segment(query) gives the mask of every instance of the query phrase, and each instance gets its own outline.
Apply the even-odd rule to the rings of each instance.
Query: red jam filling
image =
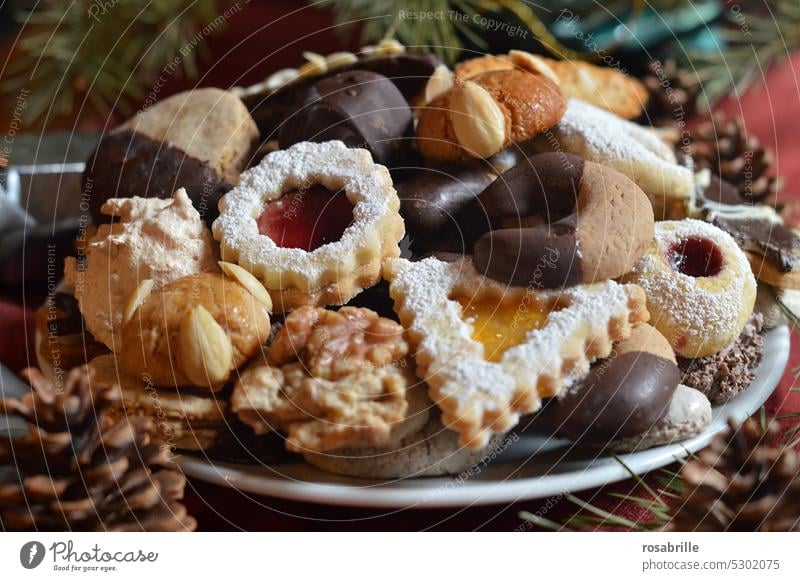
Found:
[[[675,271],[694,277],[708,277],[717,275],[722,270],[723,256],[719,247],[711,240],[706,238],[690,237],[671,246],[668,251],[668,260]]]
[[[280,248],[299,248],[310,251],[332,242],[338,241],[353,221],[353,205],[347,198],[344,191],[332,191],[321,185],[314,185],[307,189],[298,189],[287,191],[279,198],[266,204],[261,214],[257,219],[258,232],[272,239]]]

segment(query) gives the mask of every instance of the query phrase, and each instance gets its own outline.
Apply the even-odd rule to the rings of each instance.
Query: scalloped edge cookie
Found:
[[[460,443],[474,450],[485,446],[493,434],[504,432],[516,425],[520,416],[538,410],[542,397],[555,395],[587,374],[592,360],[609,356],[614,342],[628,338],[634,325],[648,321],[644,292],[637,285],[622,285],[611,281],[550,291],[535,290],[524,287],[509,287],[483,277],[466,257],[446,263],[434,257],[417,262],[397,258],[387,263],[383,274],[390,282],[390,293],[395,302],[395,308],[414,348],[418,377],[429,383],[431,399],[441,408],[443,424],[460,433]],[[449,296],[462,293],[471,300],[501,299],[563,305],[561,309],[551,313],[545,326],[528,333],[526,341],[508,349],[497,363],[484,359],[484,346],[472,338],[473,328],[463,318],[460,304]]]
[[[220,215],[212,227],[214,238],[220,242],[223,259],[235,262],[249,271],[262,281],[273,299],[277,312],[283,312],[305,305],[323,306],[346,303],[363,289],[380,281],[382,265],[386,259],[399,256],[399,242],[405,234],[404,224],[399,212],[399,200],[388,171],[384,166],[374,163],[368,151],[361,149],[348,149],[340,140],[321,143],[304,142],[266,156],[259,165],[242,174],[239,186],[227,193],[220,201]],[[353,221],[338,241],[323,245],[310,252],[299,248],[282,248],[267,236],[260,234],[256,221],[266,202],[277,199],[289,189],[307,187],[314,184],[320,184],[331,190],[344,189],[347,198],[353,205]]]

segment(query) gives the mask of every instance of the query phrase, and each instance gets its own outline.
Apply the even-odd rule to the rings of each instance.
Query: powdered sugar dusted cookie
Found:
[[[673,149],[662,141],[653,130],[625,120],[597,107],[576,99],[569,99],[566,111],[558,125],[553,128],[553,140],[565,151],[583,157],[588,160],[607,165],[628,176],[647,194],[653,204],[657,220],[670,213],[675,206],[683,207],[690,197],[694,188],[694,175],[691,170],[677,164]]]
[[[399,201],[387,169],[372,162],[369,152],[362,149],[348,149],[341,141],[321,143],[304,142],[270,154],[257,166],[242,174],[240,184],[220,200],[220,216],[213,224],[214,237],[220,242],[224,259],[236,262],[262,280],[274,300],[277,311],[286,311],[304,305],[344,304],[363,289],[379,282],[382,265],[387,258],[400,255],[399,242],[404,234],[404,225],[399,213]]]
[[[444,424],[460,433],[460,443],[473,449],[484,447],[493,433],[503,433],[517,424],[520,415],[537,411],[542,397],[556,395],[566,385],[585,376],[593,359],[609,356],[613,342],[629,337],[633,325],[647,320],[644,293],[636,285],[621,285],[611,281],[550,291],[535,290],[531,287],[509,287],[479,275],[468,258],[445,262],[433,257],[418,262],[396,259],[388,262],[385,273],[396,310],[416,351],[417,375],[430,385],[431,399],[441,407]]]

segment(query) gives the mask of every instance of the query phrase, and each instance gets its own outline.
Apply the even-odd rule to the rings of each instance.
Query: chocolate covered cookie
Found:
[[[411,110],[397,87],[383,75],[367,71],[353,70],[321,79],[310,86],[300,98],[298,108],[281,126],[279,137],[280,148],[285,149],[296,143],[305,141],[322,142],[334,140],[342,141],[349,147],[360,147],[369,150],[375,162],[390,167],[402,159],[409,147],[409,135],[412,125]]]
[[[178,94],[159,102],[103,136],[86,165],[83,177],[83,190],[90,198],[90,210],[95,223],[109,221],[99,210],[107,199],[138,196],[168,198],[179,188],[185,188],[195,207],[209,225],[218,214],[217,203],[222,194],[238,183],[239,173],[247,166],[259,132],[240,98],[222,89],[206,88]]]
[[[534,156],[505,172],[481,193],[476,202],[490,221],[489,230],[475,244],[473,260],[478,270],[499,281],[522,286],[533,285],[539,288],[555,288],[616,278],[628,272],[649,246],[653,236],[654,220],[652,208],[645,194],[633,181],[614,169],[566,153],[548,153]]]

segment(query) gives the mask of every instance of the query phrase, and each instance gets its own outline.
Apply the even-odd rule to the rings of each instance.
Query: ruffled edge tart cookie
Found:
[[[361,291],[379,281],[383,262],[400,254],[399,243],[404,234],[404,225],[399,213],[399,201],[387,168],[373,162],[368,150],[348,149],[340,140],[321,143],[304,142],[266,156],[259,165],[242,174],[240,184],[223,197],[220,203],[220,215],[213,225],[214,236],[220,243],[224,260],[236,262],[259,278],[271,294],[277,311],[283,312],[305,305],[327,305],[344,304]]]
[[[745,255],[730,235],[715,226],[699,220],[685,220],[656,222],[654,243],[623,280],[641,285],[647,296],[647,307],[652,317],[651,322],[668,340],[677,354],[687,358],[697,358],[715,354],[734,341],[741,333],[753,310],[756,293],[756,282]]]
[[[492,434],[504,432],[516,425],[521,414],[532,413],[539,408],[541,398],[557,395],[559,391],[588,372],[592,360],[608,356],[614,342],[628,337],[633,326],[647,320],[644,292],[636,285],[621,285],[613,281],[549,291],[503,285],[481,275],[467,257],[448,262],[432,257],[416,262],[396,258],[387,264],[385,271],[396,310],[416,351],[417,376],[429,383],[431,399],[441,407],[443,424],[460,433],[460,444],[476,450],[486,445]]]

